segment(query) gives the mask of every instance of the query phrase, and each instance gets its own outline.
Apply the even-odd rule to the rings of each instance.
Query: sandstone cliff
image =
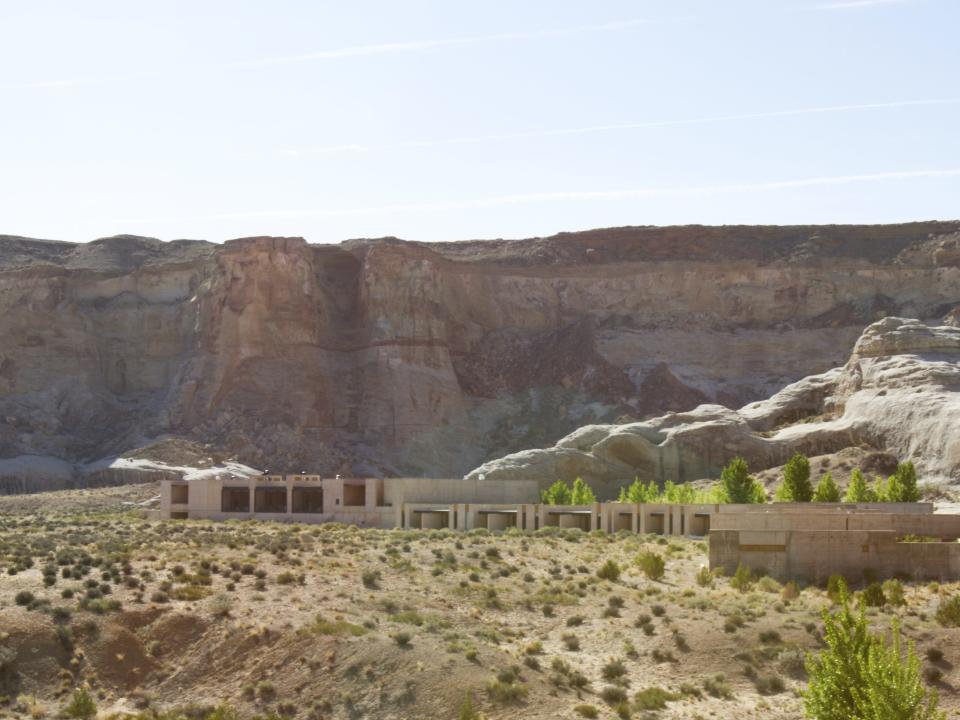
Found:
[[[770,395],[789,383],[843,363],[865,324],[890,314],[938,320],[960,304],[960,222],[880,226],[619,228],[525,240],[422,243],[392,239],[354,240],[335,245],[310,245],[298,238],[249,238],[218,244],[121,236],[79,244],[0,236],[0,460],[39,456],[86,464],[168,437],[181,438],[262,468],[348,473],[458,475],[493,457],[524,448],[548,446],[578,426],[687,410],[705,402],[733,408]]]
[[[781,465],[793,454],[821,455],[862,448],[878,449],[915,463],[925,483],[960,483],[960,329],[951,326],[931,327],[916,320],[888,317],[865,328],[845,366],[793,383],[767,400],[749,404],[736,411],[717,405],[703,405],[689,412],[668,414],[641,423],[584,426],[547,449],[522,451],[487,463],[470,473],[471,477],[482,474],[490,480],[518,477],[537,477],[545,485],[557,478],[585,477],[606,499],[615,496],[617,488],[634,477],[682,482],[718,477],[722,466],[735,456],[743,456],[754,471]]]

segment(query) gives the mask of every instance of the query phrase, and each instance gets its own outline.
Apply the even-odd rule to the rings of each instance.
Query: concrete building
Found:
[[[710,536],[710,567],[732,573],[741,563],[755,572],[764,572],[780,580],[822,581],[832,574],[840,574],[851,580],[873,577],[883,578],[901,576],[922,579],[957,580],[960,575],[960,515],[932,514],[932,505],[918,503],[856,506],[822,506],[818,504],[744,507],[730,506],[712,517]]]
[[[734,572],[739,564],[781,579],[820,580],[835,572],[856,580],[865,573],[887,578],[896,574],[945,579],[960,579],[960,515],[936,515],[929,503],[887,504],[774,503],[761,505],[597,503],[583,506],[558,506],[539,503],[539,482],[532,480],[501,481],[407,478],[381,479],[325,478],[315,475],[266,475],[242,478],[226,475],[188,481],[162,480],[160,517],[175,519],[249,519],[313,523],[340,522],[363,527],[502,531],[513,528],[527,532],[548,528],[702,537],[710,538],[710,568]]]

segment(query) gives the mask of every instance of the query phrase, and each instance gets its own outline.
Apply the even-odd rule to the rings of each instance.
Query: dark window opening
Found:
[[[187,504],[189,501],[189,486],[186,484],[175,484],[171,486],[171,503],[176,504]]]
[[[286,488],[259,487],[255,489],[255,512],[262,513],[287,513],[287,493]]]
[[[322,488],[310,487],[294,487],[292,490],[292,513],[323,513],[323,492]]]
[[[221,512],[250,512],[249,497],[249,489],[246,487],[223,487],[221,493]]]

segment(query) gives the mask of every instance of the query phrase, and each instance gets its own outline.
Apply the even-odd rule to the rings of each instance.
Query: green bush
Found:
[[[864,605],[870,607],[883,607],[886,603],[886,598],[881,585],[879,582],[872,582],[864,590],[861,597]]]
[[[14,599],[16,604],[22,606],[27,606],[34,602],[35,596],[29,591],[24,590],[17,593]]]
[[[960,594],[947,599],[942,599],[939,604],[936,614],[936,619],[938,623],[945,627],[960,627]]]
[[[753,580],[750,568],[739,562],[736,571],[730,582],[730,586],[742,593],[748,592],[753,587]]]
[[[835,604],[839,604],[843,598],[848,594],[848,585],[844,577],[838,574],[833,574],[829,576],[827,584],[827,594],[830,600]]]
[[[901,606],[906,603],[903,585],[899,579],[889,579],[884,582],[882,586],[882,590],[888,604],[897,606]]]
[[[904,658],[901,648],[900,628],[897,619],[892,622],[890,643],[881,635],[872,635],[869,631],[862,606],[855,616],[851,611],[845,591],[841,598],[841,609],[835,614],[824,611],[826,649],[816,656],[810,656],[807,665],[809,684],[804,694],[804,703],[807,716],[816,720],[848,720],[853,717],[868,720],[943,720],[945,715],[937,711],[938,699],[936,690],[928,690],[922,681],[919,661],[911,643]]]
[[[665,575],[665,560],[660,554],[650,551],[642,551],[637,558],[637,563],[645,575],[651,580],[658,581]]]
[[[619,579],[621,572],[619,565],[612,559],[608,559],[601,567],[596,574],[598,578],[615,582]]]
[[[74,691],[70,701],[64,711],[66,716],[80,720],[88,720],[96,716],[97,708],[95,701],[86,688],[82,687]]]
[[[644,710],[662,710],[666,708],[667,703],[679,699],[682,695],[657,687],[650,687],[635,693],[634,700],[637,709]]]

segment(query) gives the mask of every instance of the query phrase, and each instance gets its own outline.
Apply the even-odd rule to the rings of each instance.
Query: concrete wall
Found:
[[[836,572],[856,582],[865,574],[882,577],[901,575],[919,578],[958,579],[960,571],[960,515],[942,515],[920,514],[904,510],[903,506],[886,506],[891,512],[882,513],[875,509],[849,512],[825,511],[815,506],[793,507],[788,510],[768,512],[721,512],[711,518],[713,524],[710,534],[710,567],[734,572],[739,563],[756,571],[763,571],[779,579],[822,580]],[[905,535],[936,537],[938,542],[897,542]]]

